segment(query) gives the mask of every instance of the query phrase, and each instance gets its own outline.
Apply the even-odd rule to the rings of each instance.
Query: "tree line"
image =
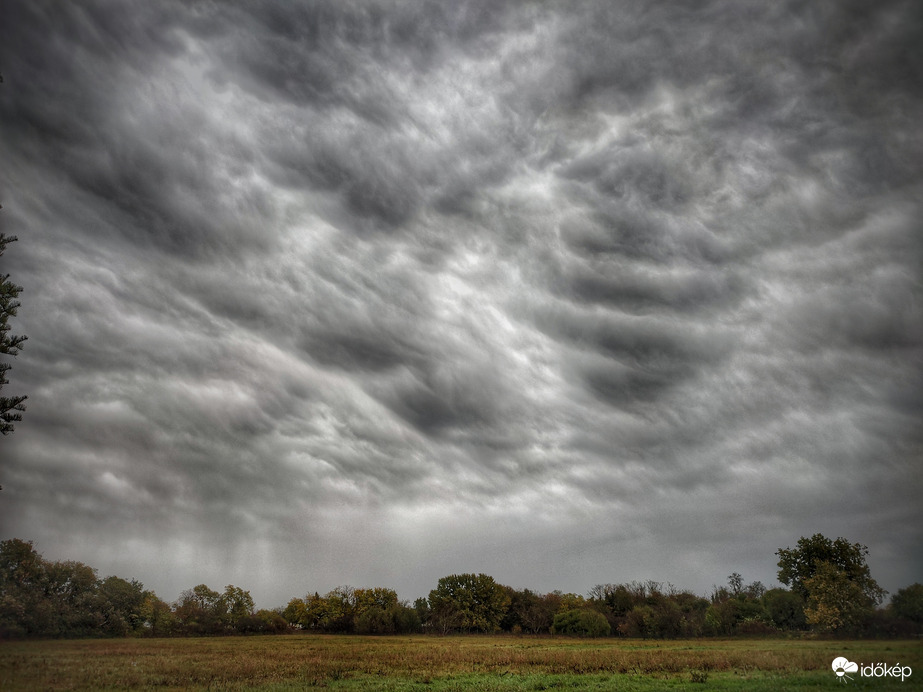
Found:
[[[447,634],[470,633],[555,634],[588,637],[613,636],[657,638],[751,635],[812,632],[842,636],[911,636],[923,633],[923,584],[917,583],[897,591],[886,608],[879,607],[886,594],[870,575],[864,545],[817,535],[799,540],[795,548],[778,549],[778,579],[785,586],[768,589],[757,581],[748,584],[736,571],[705,597],[656,581],[596,585],[585,595],[557,591],[542,593],[502,585],[486,574],[454,574],[441,578],[427,597],[410,602],[400,600],[393,589],[338,587],[322,596],[318,592],[291,599],[285,607],[256,610],[250,592],[230,584],[219,592],[201,584],[183,592],[177,601],[168,604],[138,581],[112,576],[100,579],[93,568],[75,561],[54,562],[43,559],[30,542],[14,539],[0,542],[0,637],[188,636],[199,635],[281,633],[296,631],[377,635],[421,633]]]

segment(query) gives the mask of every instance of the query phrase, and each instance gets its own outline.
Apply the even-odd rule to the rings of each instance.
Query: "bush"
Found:
[[[393,619],[387,611],[377,606],[372,606],[356,617],[355,626],[355,631],[359,634],[393,634],[395,630]]]
[[[626,614],[618,628],[619,633],[628,637],[643,637],[647,636],[647,623],[653,618],[653,611],[651,607],[646,605],[638,605]]]
[[[373,635],[390,634],[402,634],[417,633],[422,630],[419,617],[414,609],[403,605],[397,604],[386,609],[376,606],[370,607],[355,618],[355,631],[359,634]]]
[[[394,631],[399,634],[403,634],[418,633],[422,631],[422,626],[420,618],[417,611],[413,608],[398,604],[389,609],[394,625]]]
[[[740,635],[755,636],[763,636],[776,635],[779,633],[777,628],[769,624],[758,618],[747,618],[737,623],[736,633]]]
[[[898,618],[906,619],[919,624],[923,624],[923,584],[916,583],[912,585],[898,590],[892,598],[890,608]]]
[[[923,634],[923,628],[921,624],[905,618],[897,617],[891,608],[875,610],[863,624],[862,636],[876,638],[896,638],[909,639]]]
[[[708,677],[708,672],[705,670],[691,670],[690,673],[690,682],[695,683],[703,684],[707,683]]]
[[[601,614],[595,611],[586,609],[576,609],[555,615],[552,627],[552,634],[559,634],[583,637],[593,637],[608,636],[611,632],[611,628],[607,619]]]
[[[630,637],[661,638],[673,638],[681,636],[700,636],[702,629],[700,612],[696,609],[685,613],[681,606],[673,600],[668,598],[661,598],[653,605],[639,605],[633,608],[622,620],[618,627],[619,634]]]
[[[763,606],[772,622],[776,627],[786,630],[797,630],[806,628],[806,620],[804,612],[804,602],[799,594],[785,589],[777,588],[766,592],[762,599]]]

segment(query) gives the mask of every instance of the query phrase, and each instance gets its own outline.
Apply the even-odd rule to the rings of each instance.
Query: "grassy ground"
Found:
[[[193,690],[387,690],[404,691],[581,689],[586,690],[762,690],[839,689],[830,664],[839,655],[856,662],[911,666],[918,677],[905,681],[855,677],[853,687],[872,690],[915,689],[923,682],[923,644],[918,641],[840,641],[772,639],[696,640],[591,640],[497,636],[445,637],[374,637],[295,635],[230,638],[0,642],[0,690],[138,690],[159,687]]]

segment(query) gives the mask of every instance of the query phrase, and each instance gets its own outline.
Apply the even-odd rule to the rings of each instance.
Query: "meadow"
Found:
[[[775,639],[636,640],[498,636],[449,636],[372,637],[300,634],[283,636],[205,638],[0,641],[0,690],[142,690],[160,688],[191,690],[532,690],[565,689],[612,690],[756,690],[835,689],[837,680],[829,664],[838,655],[858,662],[908,665],[923,678],[923,645],[918,641],[866,641]],[[858,679],[854,681],[866,689],[914,689],[918,680]]]

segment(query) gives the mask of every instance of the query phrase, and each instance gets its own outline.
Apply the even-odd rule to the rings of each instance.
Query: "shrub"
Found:
[[[593,637],[608,636],[611,632],[611,628],[607,619],[601,614],[595,611],[587,609],[576,609],[555,615],[552,627],[552,633],[584,637]]]
[[[393,619],[387,611],[377,606],[372,606],[356,617],[355,626],[355,631],[360,634],[393,634],[395,630]]]
[[[707,682],[708,678],[708,672],[704,670],[691,670],[690,673],[690,678],[692,683],[698,683],[703,684]]]
[[[897,617],[921,624],[923,624],[923,584],[916,583],[907,587],[898,590],[892,598],[890,606],[894,613]]]
[[[776,627],[789,630],[802,629],[806,627],[806,620],[804,612],[804,602],[799,594],[785,589],[777,588],[766,592],[762,598],[762,602],[769,617]]]

